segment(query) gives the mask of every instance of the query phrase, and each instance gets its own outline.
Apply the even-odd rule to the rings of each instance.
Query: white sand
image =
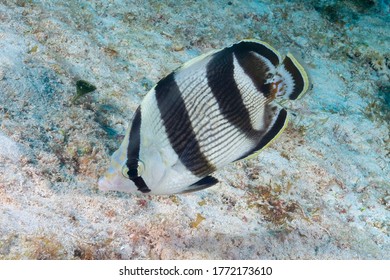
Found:
[[[376,7],[359,14],[360,8],[345,0],[347,13],[341,9],[335,15],[324,1],[302,4],[298,1],[250,1],[244,4],[239,1],[188,1],[149,1],[88,1],[6,1],[0,1],[0,259],[280,259],[390,259],[390,173],[389,104],[383,101],[389,93],[390,30],[388,4],[378,1]],[[162,197],[100,192],[97,188],[97,181],[107,167],[110,155],[119,145],[125,130],[143,96],[152,85],[184,62],[202,53],[229,45],[243,38],[257,38],[268,42],[282,53],[292,50],[303,57],[312,79],[313,89],[302,100],[284,104],[292,114],[289,126],[282,136],[256,158],[231,165],[215,174],[221,182],[212,188],[192,194]],[[81,78],[97,86],[97,91],[81,98],[77,104],[70,103],[76,91],[75,82]],[[198,214],[205,218],[194,226]]]

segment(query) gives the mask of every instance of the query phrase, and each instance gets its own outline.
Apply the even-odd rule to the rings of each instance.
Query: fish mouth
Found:
[[[103,176],[99,178],[98,182],[98,186],[99,190],[104,191],[108,191],[110,190],[109,186],[110,184],[108,179],[104,176]]]
[[[135,185],[131,180],[126,178],[121,175],[123,174],[108,174],[110,175],[105,175],[99,178],[98,182],[98,186],[99,190],[104,191],[118,191],[123,192],[132,193],[137,190],[136,186]]]

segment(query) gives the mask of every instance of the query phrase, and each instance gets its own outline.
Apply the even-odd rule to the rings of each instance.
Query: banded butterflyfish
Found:
[[[99,181],[100,190],[114,190],[128,192],[139,192],[159,195],[191,192],[207,188],[219,182],[210,174],[230,163],[255,155],[280,134],[286,126],[288,117],[287,111],[274,102],[276,98],[284,98],[294,100],[299,98],[308,90],[309,82],[308,75],[292,54],[287,54],[283,59],[275,49],[265,42],[253,40],[245,40],[226,48],[209,53],[190,60],[161,80],[149,91],[136,111],[121,146],[112,156],[111,165],[106,173]]]

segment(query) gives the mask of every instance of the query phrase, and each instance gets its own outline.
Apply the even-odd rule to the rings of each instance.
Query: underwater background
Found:
[[[388,0],[300,1],[194,1],[73,0],[69,1],[0,0],[0,259],[390,259],[390,4]],[[300,101],[283,103],[291,115],[288,127],[280,137],[254,159],[237,162],[215,173],[220,183],[206,190],[184,195],[154,196],[98,191],[97,181],[108,165],[111,153],[119,147],[126,129],[143,97],[155,83],[186,61],[203,53],[228,46],[245,38],[256,38],[267,42],[283,54],[291,51],[303,61],[311,79],[312,88]],[[85,91],[85,84],[97,89],[91,92]]]

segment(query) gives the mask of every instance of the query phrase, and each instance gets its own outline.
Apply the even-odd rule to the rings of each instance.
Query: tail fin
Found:
[[[309,83],[309,78],[306,72],[302,66],[292,54],[288,53],[284,59],[282,63],[277,70],[282,77],[285,88],[284,89],[282,96],[291,100],[299,99],[306,93],[309,87],[310,81]]]

